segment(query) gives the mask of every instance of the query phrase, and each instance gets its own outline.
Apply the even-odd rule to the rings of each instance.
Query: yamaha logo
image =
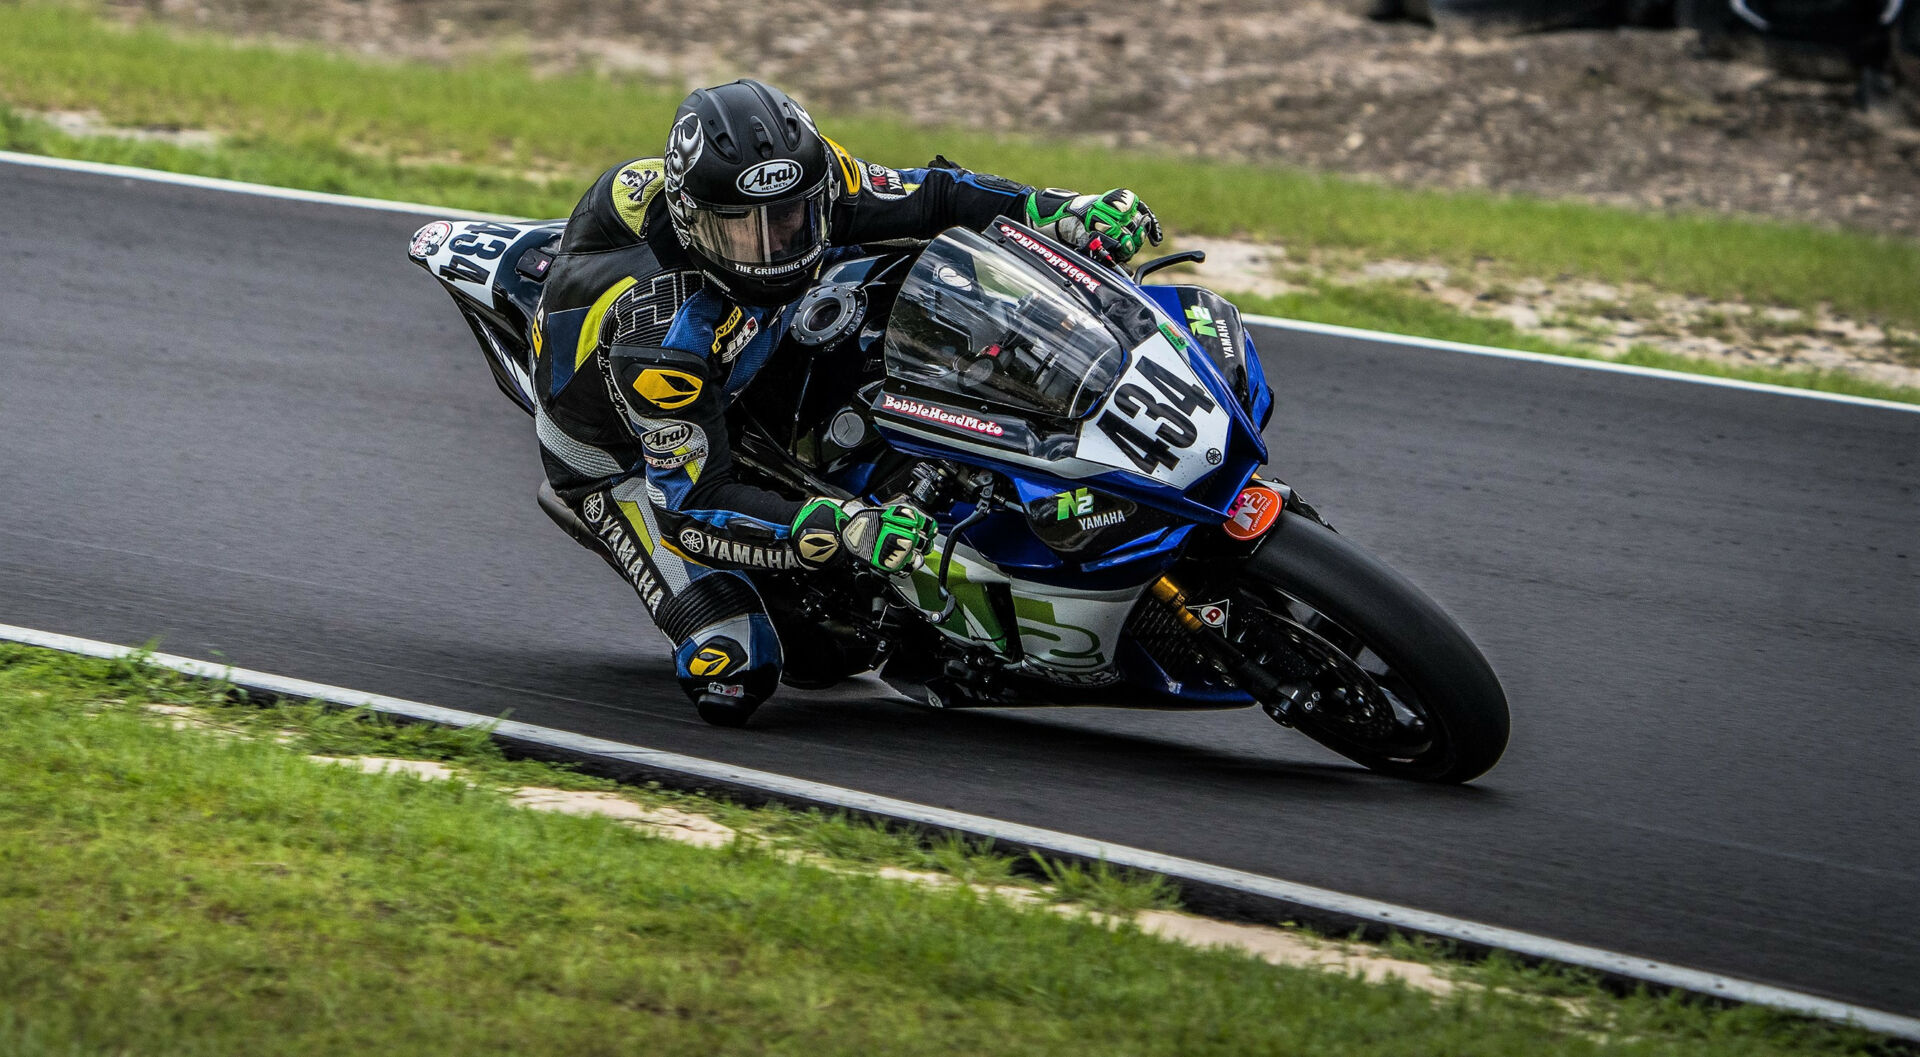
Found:
[[[802,177],[802,166],[793,160],[777,159],[758,164],[741,173],[736,182],[737,188],[745,194],[760,197],[772,196],[787,190],[799,183]]]
[[[678,538],[683,548],[689,552],[696,554],[701,553],[705,548],[705,540],[703,534],[697,530],[689,528],[682,531]]]

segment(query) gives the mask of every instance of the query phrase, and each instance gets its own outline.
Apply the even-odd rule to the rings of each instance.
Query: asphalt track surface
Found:
[[[539,470],[530,422],[500,396],[450,301],[403,253],[419,217],[0,164],[0,622],[113,641],[482,712],[1125,844],[1828,996],[1900,1014],[1920,1014],[1920,725],[1920,414],[1316,336],[1255,333],[1280,400],[1268,437],[1276,469],[1342,529],[1423,585],[1467,626],[1504,679],[1516,720],[1503,764],[1471,787],[1431,789],[1372,776],[1250,711],[1185,715],[1100,710],[937,713],[903,704],[866,681],[824,694],[783,693],[746,732],[706,728],[679,696],[660,638],[623,582],[549,524],[532,501]]]

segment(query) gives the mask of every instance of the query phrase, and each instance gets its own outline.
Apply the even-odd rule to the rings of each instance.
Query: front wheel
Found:
[[[1450,616],[1402,575],[1325,526],[1289,511],[1240,570],[1231,637],[1243,653],[1299,692],[1282,708],[1265,701],[1269,711],[1323,745],[1375,771],[1403,778],[1444,783],[1463,783],[1484,774],[1502,757],[1511,726],[1505,695],[1490,664]]]

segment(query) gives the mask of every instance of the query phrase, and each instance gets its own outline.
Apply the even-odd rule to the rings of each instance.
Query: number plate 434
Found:
[[[1084,459],[1134,471],[1183,490],[1218,464],[1228,435],[1229,415],[1197,379],[1184,354],[1161,333],[1134,349],[1131,361],[1124,375],[1082,427],[1077,454]]]

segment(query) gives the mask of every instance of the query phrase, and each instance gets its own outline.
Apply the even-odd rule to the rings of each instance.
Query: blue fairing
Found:
[[[1274,395],[1265,378],[1263,364],[1251,335],[1243,329],[1241,335],[1253,401],[1249,413],[1250,420],[1264,429],[1273,409]]]
[[[950,448],[923,437],[886,430],[890,444],[902,452],[964,463],[994,470],[1012,480],[1020,506],[1083,486],[1172,514],[1187,523],[1155,529],[1081,560],[1064,558],[1036,537],[1024,515],[1012,511],[995,513],[967,528],[966,542],[1002,570],[1039,583],[1093,589],[1139,585],[1173,565],[1194,527],[1220,522],[1268,454],[1259,426],[1271,407],[1272,396],[1250,342],[1240,333],[1247,359],[1248,399],[1243,405],[1187,328],[1175,287],[1149,286],[1137,288],[1186,333],[1185,354],[1196,375],[1229,416],[1228,442],[1219,467],[1184,492],[1121,470],[1088,478],[1071,479],[1000,461],[982,450]],[[974,511],[970,503],[935,513],[945,531]],[[840,483],[861,492],[871,466],[861,466],[858,473],[843,473]],[[1194,691],[1171,685],[1161,691],[1192,698]],[[1142,671],[1143,682],[1152,687],[1159,677]]]
[[[1273,397],[1265,379],[1263,366],[1250,336],[1243,329],[1237,334],[1243,348],[1248,380],[1250,401],[1245,406],[1232,396],[1225,382],[1207,359],[1198,354],[1190,343],[1188,350],[1189,357],[1208,386],[1234,416],[1237,425],[1246,430],[1256,445],[1261,465],[1268,459],[1268,453],[1261,435],[1261,428],[1271,410]],[[1177,288],[1163,285],[1146,285],[1137,288],[1192,337],[1192,330],[1181,309]],[[1206,369],[1200,369],[1201,362],[1206,364]]]

